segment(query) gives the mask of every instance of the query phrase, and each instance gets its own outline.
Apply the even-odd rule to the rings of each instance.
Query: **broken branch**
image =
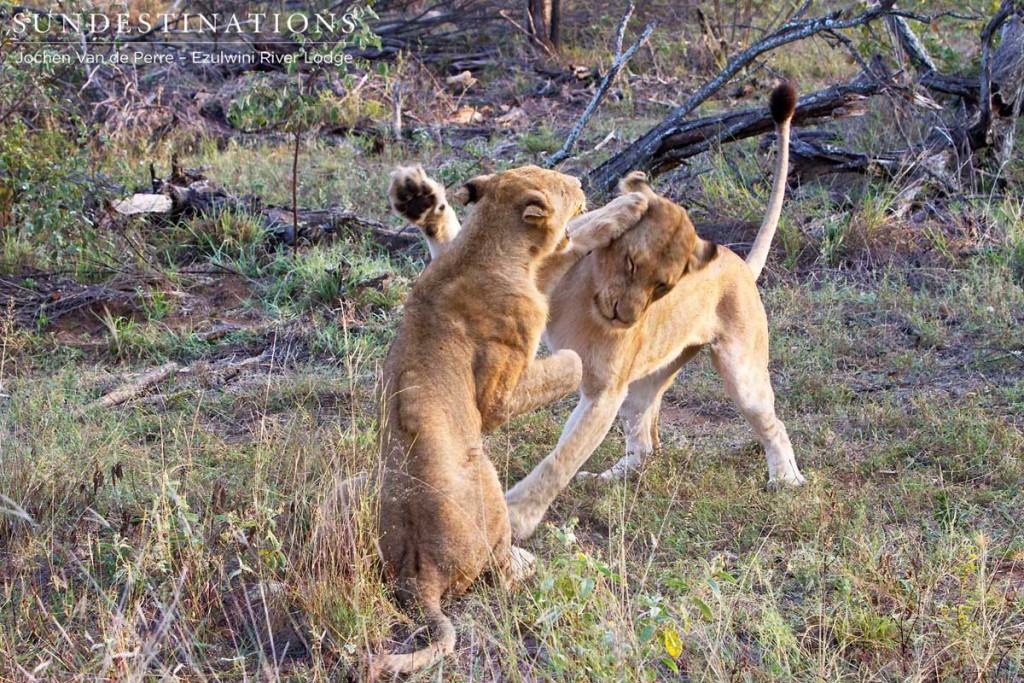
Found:
[[[181,368],[177,362],[170,362],[166,364],[145,372],[135,380],[112,391],[90,405],[86,409],[105,408],[110,408],[124,403],[134,398],[171,377]]]

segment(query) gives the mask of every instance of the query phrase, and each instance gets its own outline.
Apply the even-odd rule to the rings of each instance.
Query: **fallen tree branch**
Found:
[[[936,126],[924,144],[882,156],[886,160],[901,159],[891,167],[906,170],[911,164],[923,167],[919,170],[950,187],[949,164],[960,155],[990,146],[993,132],[993,104],[1000,115],[1011,119],[1008,136],[1012,136],[1012,127],[1024,90],[1024,31],[1015,13],[1018,2],[1005,0],[982,32],[982,74],[979,80],[937,73],[932,60],[904,20],[925,21],[944,14],[964,18],[948,11],[929,17],[895,9],[891,0],[883,0],[858,14],[844,19],[842,11],[807,20],[789,22],[733,58],[717,76],[695,92],[666,119],[587,175],[586,184],[596,191],[609,191],[624,174],[637,169],[657,174],[673,168],[683,160],[707,150],[715,145],[771,131],[771,121],[766,112],[747,111],[688,121],[683,118],[760,55],[780,46],[820,33],[852,47],[839,30],[869,23],[883,16],[890,18],[897,37],[912,62],[923,72],[919,83],[931,89],[961,97],[969,104],[976,102],[980,110],[971,122]],[[810,118],[843,113],[849,103],[842,101],[837,95],[857,95],[861,100],[887,88],[906,96],[906,88],[898,85],[883,67],[874,64],[852,83],[819,92],[800,100],[793,123],[798,124]],[[875,159],[848,157],[833,164],[836,168],[854,170],[859,167],[878,169]],[[911,92],[908,101],[936,108],[936,103]],[[993,55],[993,35],[1005,24],[1004,39]],[[1004,149],[1012,149],[1012,140],[1008,137]],[[815,153],[825,159],[832,153]]]
[[[893,178],[899,175],[904,166],[902,153],[887,153],[873,156],[844,148],[831,142],[836,135],[827,131],[801,130],[793,133],[790,142],[790,177],[799,183],[825,174],[836,173],[854,173]],[[759,144],[759,149],[766,151],[775,148],[775,133],[764,137]]]
[[[900,16],[890,16],[889,25],[896,37],[901,48],[913,66],[917,69],[925,73],[938,71],[937,67],[927,50],[910,27],[906,20]]]
[[[174,361],[147,371],[131,382],[123,385],[107,394],[87,407],[86,410],[101,408],[110,408],[125,403],[173,376],[180,368],[179,364]]]
[[[201,377],[207,385],[222,385],[237,377],[241,371],[247,368],[260,365],[272,357],[272,352],[269,348],[257,355],[240,360],[224,359],[213,362],[202,361],[183,367],[173,361],[145,372],[132,381],[122,385],[86,407],[82,413],[101,408],[108,409],[128,402],[175,376],[179,377],[190,376]]]
[[[862,25],[893,12],[894,0],[883,0],[865,11],[847,18],[843,10],[835,11],[826,15],[803,20],[790,21],[747,49],[734,56],[716,77],[697,90],[662,122],[625,149],[588,174],[587,185],[602,191],[609,191],[625,173],[635,170],[652,171],[654,159],[664,139],[674,133],[688,115],[725,85],[736,75],[761,55],[784,45],[824,32],[833,32]]]
[[[766,106],[695,119],[681,123],[664,136],[650,157],[648,169],[655,174],[663,173],[678,165],[684,160],[722,144],[752,137],[772,131],[775,125]],[[889,80],[887,76],[863,74],[848,84],[839,85],[814,92],[799,98],[792,122],[797,125],[823,118],[839,118],[861,114],[860,102],[867,98],[880,92]]]
[[[203,175],[203,169],[184,169],[175,156],[170,177],[160,179],[151,165],[151,192],[138,193],[110,205],[113,212],[129,216],[147,216],[162,220],[175,222],[200,216],[213,218],[225,212],[231,212],[262,224],[269,245],[319,242],[333,235],[346,231],[359,235],[369,233],[377,243],[389,251],[398,252],[422,243],[417,231],[394,231],[375,219],[338,207],[319,209],[303,209],[296,207],[265,206],[258,198],[233,196]]]
[[[597,109],[600,103],[621,70],[641,47],[645,44],[656,27],[658,22],[653,22],[647,25],[638,39],[624,53],[622,49],[625,30],[629,20],[635,8],[634,1],[630,0],[620,22],[615,39],[616,51],[614,60],[608,71],[581,117],[570,133],[564,144],[560,149],[545,160],[544,164],[545,168],[551,168],[570,157],[573,149],[584,128]]]

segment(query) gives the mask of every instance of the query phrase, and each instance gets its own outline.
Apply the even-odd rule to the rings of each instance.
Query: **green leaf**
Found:
[[[730,573],[723,570],[716,573],[715,577],[723,582],[735,584],[739,581]]]
[[[697,607],[706,621],[713,621],[713,613],[709,606],[701,599],[697,597],[693,597],[692,599],[694,603]]]

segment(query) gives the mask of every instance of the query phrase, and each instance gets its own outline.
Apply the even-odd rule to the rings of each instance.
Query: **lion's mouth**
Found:
[[[596,315],[600,322],[610,327],[617,329],[629,329],[636,321],[626,321],[618,317],[617,306],[613,306],[611,311],[606,311],[606,306],[602,305],[600,295],[595,295],[593,302],[593,307]]]

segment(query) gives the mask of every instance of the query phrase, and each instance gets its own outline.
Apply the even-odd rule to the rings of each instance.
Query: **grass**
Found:
[[[939,214],[916,219],[886,182],[806,187],[790,198],[761,289],[772,329],[772,374],[778,405],[809,483],[797,492],[767,492],[763,454],[702,355],[666,395],[661,418],[662,453],[631,483],[572,482],[528,548],[540,558],[537,575],[510,593],[482,583],[448,606],[459,632],[457,655],[409,680],[1008,681],[1024,679],[1024,553],[1021,482],[1024,477],[1024,239],[1019,167],[1010,165],[1005,193],[956,198]],[[367,652],[395,649],[416,630],[416,620],[398,610],[377,573],[366,534],[373,495],[361,499],[357,543],[316,547],[312,540],[335,520],[321,517],[320,503],[337,482],[373,467],[376,456],[376,381],[409,287],[423,266],[424,251],[389,255],[366,236],[349,234],[293,252],[264,245],[252,217],[237,214],[160,228],[133,222],[122,233],[81,222],[79,187],[62,201],[21,207],[36,223],[1,240],[4,274],[18,273],[17,286],[44,290],[102,281],[97,262],[146,275],[129,303],[76,316],[26,322],[11,308],[0,322],[0,680],[350,680]],[[342,205],[386,221],[386,172],[397,162],[420,161],[450,186],[472,175],[531,161],[561,145],[565,126],[545,118],[525,131],[457,145],[426,138],[375,154],[360,145],[308,137],[301,151],[300,205]],[[233,192],[290,203],[290,142],[216,143],[172,138],[159,143],[111,142],[121,153],[74,157],[76,169],[93,164],[124,185],[148,176],[143,159],[166,159],[174,148]],[[726,216],[757,223],[769,190],[765,161],[750,141],[711,152],[657,186],[689,207],[698,225]],[[555,445],[573,402],[566,400],[518,420],[487,439],[487,449],[507,485],[516,481]],[[662,116],[630,82],[621,101],[607,103],[585,135],[595,143],[612,130],[631,138]],[[772,57],[775,70],[813,80],[847,75],[851,67],[817,42]],[[154,390],[113,409],[90,408],[99,395],[170,359],[188,368]],[[31,157],[69,149],[48,132],[27,149],[3,148],[36,192],[65,193]],[[692,82],[679,55],[699,49],[687,34],[668,34],[650,50],[668,83]],[[616,426],[586,466],[593,471],[617,461],[624,441]],[[529,71],[507,75],[516,98],[527,98],[539,84]],[[854,141],[868,140],[886,113],[872,110]],[[53,284],[34,269],[70,271]],[[14,206],[0,185],[0,217]],[[221,364],[257,358],[235,374]],[[572,163],[597,164],[610,147]],[[588,52],[574,47],[573,59],[588,64]]]
[[[556,504],[548,525],[527,546],[542,558],[537,576],[510,595],[483,585],[450,606],[460,630],[459,654],[444,665],[444,680],[488,679],[515,669],[526,680],[585,676],[592,680],[969,680],[1014,680],[1023,674],[1020,515],[1024,444],[1019,417],[1023,390],[1017,337],[1024,297],[1010,267],[979,263],[911,286],[902,268],[858,280],[825,270],[814,288],[788,277],[763,291],[773,326],[773,367],[778,403],[811,483],[799,492],[765,492],[763,458],[706,362],[699,359],[667,396],[662,422],[664,451],[635,483],[610,486],[576,482]],[[374,383],[383,343],[335,346],[339,352],[280,367],[268,365],[223,388],[182,377],[162,390],[163,397],[100,412],[81,412],[110,381],[106,367],[75,357],[44,363],[35,356],[46,344],[37,339],[6,358],[0,416],[3,506],[0,644],[7,678],[154,677],[170,674],[203,680],[266,676],[329,681],[356,665],[366,648],[394,647],[395,624],[403,622],[368,562],[314,577],[309,539],[319,524],[316,505],[335,479],[366,469],[374,459]],[[570,404],[564,402],[514,423],[488,441],[489,452],[511,483],[552,447]],[[617,459],[622,439],[613,434],[594,456],[593,468]],[[300,257],[313,272],[323,263],[315,249]]]

